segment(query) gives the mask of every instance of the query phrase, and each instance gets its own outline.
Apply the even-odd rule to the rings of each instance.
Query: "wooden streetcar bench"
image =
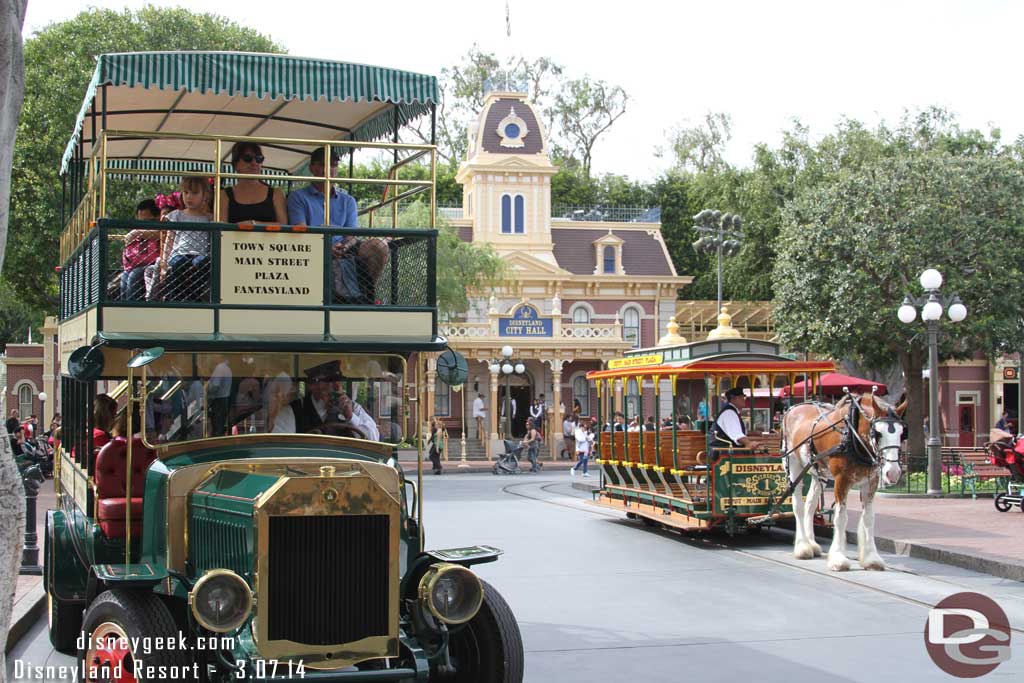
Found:
[[[976,482],[991,479],[1011,478],[1012,474],[1008,468],[992,464],[988,449],[981,447],[943,447],[942,452],[944,462],[952,462],[958,464],[962,467],[961,494],[965,491],[965,485],[970,487],[972,494],[972,498],[976,498]]]

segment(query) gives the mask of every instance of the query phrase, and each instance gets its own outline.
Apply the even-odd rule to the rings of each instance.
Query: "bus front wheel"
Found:
[[[484,591],[483,601],[478,613],[458,631],[453,631],[449,638],[449,651],[456,673],[451,679],[460,683],[521,683],[523,676],[524,656],[521,635],[516,619],[510,607],[493,586],[481,579]]]
[[[78,652],[79,670],[84,672],[83,681],[136,680],[141,683],[190,680],[194,678],[191,658],[187,651],[173,647],[179,640],[179,630],[171,613],[156,595],[149,592],[114,589],[100,594],[87,609],[83,622],[82,638]]]

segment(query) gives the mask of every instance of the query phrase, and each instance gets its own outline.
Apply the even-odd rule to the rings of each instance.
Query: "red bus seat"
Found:
[[[101,448],[97,456],[94,476],[97,498],[97,520],[105,536],[109,538],[123,538],[126,534],[125,522],[127,503],[125,496],[127,461],[127,440],[123,437],[116,437]],[[146,472],[156,457],[156,452],[144,446],[140,436],[136,435],[132,443],[131,530],[133,535],[141,534],[142,506]]]

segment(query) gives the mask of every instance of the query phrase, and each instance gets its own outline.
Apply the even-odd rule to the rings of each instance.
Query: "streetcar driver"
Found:
[[[336,424],[350,425],[360,430],[366,439],[377,441],[380,437],[378,427],[371,416],[342,390],[341,383],[344,378],[339,361],[335,360],[304,370],[307,377],[305,396],[292,402],[280,410],[275,418],[272,431],[280,433],[307,433],[313,430],[323,433],[325,426]]]
[[[740,412],[746,405],[747,398],[742,388],[734,387],[725,392],[726,403],[722,407],[713,426],[713,433],[718,446],[731,446],[736,448],[755,449],[757,445],[747,437]]]

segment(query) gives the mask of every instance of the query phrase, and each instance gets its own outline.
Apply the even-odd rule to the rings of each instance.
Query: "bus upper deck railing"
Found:
[[[233,316],[275,314],[259,324],[240,321],[233,331],[301,333],[304,325],[324,328],[324,312],[382,311],[427,314],[431,332],[436,334],[436,231],[429,229],[311,228],[304,226],[244,225],[217,223],[163,223],[126,220],[101,220],[65,263],[61,273],[60,319],[67,320],[94,308],[103,309],[108,328],[145,331],[145,324],[156,325],[155,333],[167,326],[173,308],[179,316],[191,311],[218,311],[213,330],[169,328],[167,332],[226,331],[219,327]],[[361,318],[349,316],[345,326],[364,325]],[[414,324],[419,330],[426,320],[421,315]],[[148,324],[141,318],[156,315]]]
[[[63,191],[63,203],[73,207],[60,238],[61,262],[66,261],[88,235],[99,218],[108,216],[108,180],[130,178],[151,180],[161,178],[173,179],[191,175],[212,178],[215,188],[222,188],[231,181],[254,179],[277,183],[329,182],[333,185],[365,185],[381,187],[381,200],[359,210],[360,215],[366,214],[372,227],[376,213],[390,208],[392,226],[397,225],[398,203],[420,193],[429,192],[430,216],[434,216],[436,209],[436,146],[406,143],[299,139],[246,136],[214,136],[202,134],[109,130],[101,131],[90,155],[86,158],[80,146],[72,159]],[[277,169],[260,175],[237,173],[224,160],[235,142],[249,142],[283,150],[311,152],[320,147],[326,154],[347,153],[349,161],[347,175],[319,176],[295,174]],[[172,161],[165,159],[107,159],[108,142],[124,140],[151,141],[168,140],[187,141],[206,150],[209,158]],[[355,178],[352,153],[361,149],[393,152],[392,162],[381,178]],[[429,156],[430,179],[401,178],[401,170]],[[220,215],[220,192],[213,194],[213,216]],[[329,224],[330,202],[325,198],[325,223]]]

